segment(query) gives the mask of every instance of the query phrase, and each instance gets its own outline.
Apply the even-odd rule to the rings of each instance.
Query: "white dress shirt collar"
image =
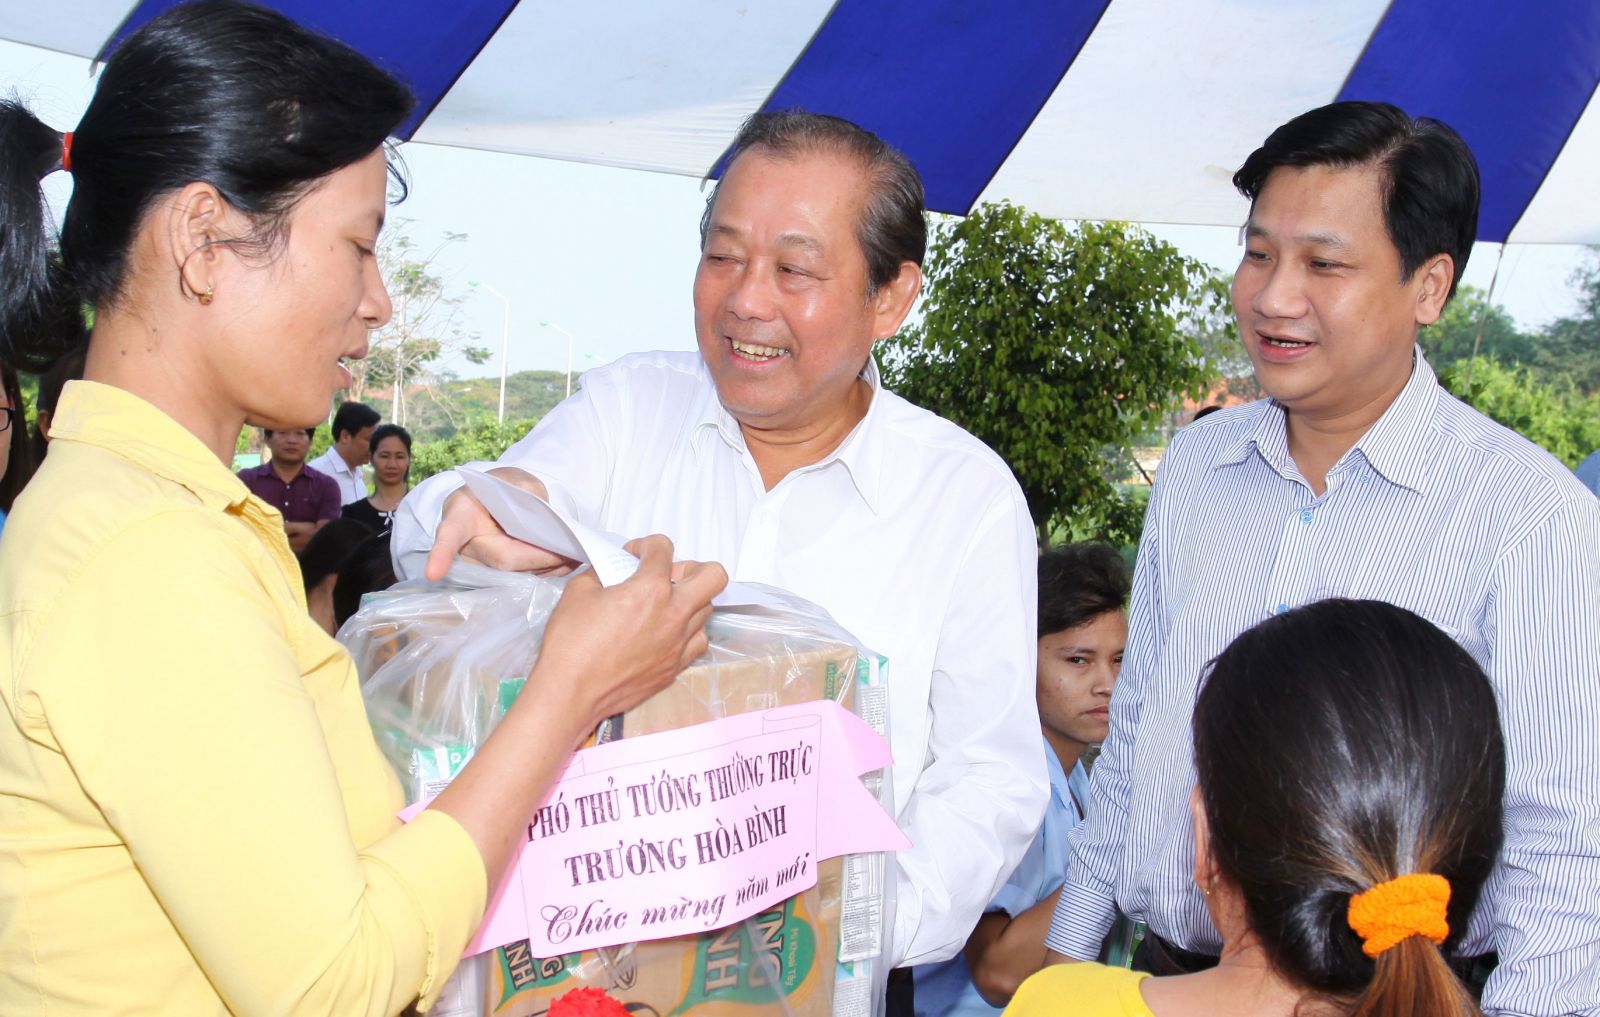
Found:
[[[874,358],[870,357],[858,377],[871,387],[871,397],[866,413],[836,450],[806,470],[820,470],[837,461],[847,470],[854,488],[867,509],[875,516],[879,513],[883,456],[881,377]],[[705,444],[713,435],[731,449],[743,455],[749,455],[748,446],[739,423],[715,397],[709,395],[701,404],[691,443],[697,457],[705,455]],[[702,360],[700,371],[707,376],[707,393],[716,391]]]

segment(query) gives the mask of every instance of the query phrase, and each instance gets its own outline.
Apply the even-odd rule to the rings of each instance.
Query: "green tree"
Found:
[[[1441,373],[1440,381],[1448,390],[1484,414],[1548,450],[1569,467],[1574,467],[1587,455],[1600,446],[1600,396],[1586,395],[1568,381],[1542,381],[1527,367],[1508,367],[1493,359],[1482,357],[1456,363]]]
[[[1264,394],[1254,372],[1254,368],[1240,336],[1230,297],[1208,306],[1196,327],[1196,337],[1205,360],[1221,377],[1221,389],[1212,396],[1234,397],[1247,401],[1259,400]],[[1217,284],[1223,293],[1231,292],[1232,274],[1220,279]]]
[[[411,481],[414,485],[433,475],[472,461],[491,461],[496,459],[512,444],[527,434],[538,421],[534,419],[509,420],[502,424],[491,419],[459,431],[447,439],[415,444],[413,451]]]
[[[1541,376],[1547,380],[1566,381],[1581,391],[1592,395],[1600,392],[1600,317],[1591,320],[1575,316],[1561,319],[1553,323],[1540,335],[1534,364]]]
[[[1003,457],[1017,476],[1043,540],[1058,529],[1122,543],[1138,534],[1139,513],[1113,482],[1126,468],[1128,446],[1162,420],[1185,394],[1202,392],[1216,376],[1195,337],[1209,314],[1214,316],[1227,297],[1214,271],[1139,228],[1124,224],[1084,222],[1073,228],[1007,203],[983,205],[965,219],[937,222],[925,268],[928,276],[922,320],[881,346],[884,377],[893,390],[968,429]]]
[[[1570,277],[1569,282],[1579,290],[1579,308],[1577,313],[1554,321],[1538,339],[1534,363],[1546,378],[1570,380],[1579,390],[1592,395],[1600,392],[1600,247],[1591,247],[1586,261]]]
[[[409,400],[415,392],[443,405],[448,415],[449,407],[439,388],[441,377],[432,366],[447,355],[459,354],[475,365],[489,360],[489,350],[475,345],[476,336],[461,330],[459,308],[464,298],[451,290],[446,280],[434,271],[433,264],[443,248],[466,239],[466,234],[446,232],[436,247],[425,253],[398,227],[386,232],[378,247],[377,256],[393,307],[389,323],[372,333],[368,358],[350,365],[354,380],[346,395],[350,399],[363,402],[370,394],[387,393],[390,401],[390,419],[405,425]]]
[[[1536,338],[1519,330],[1514,320],[1503,307],[1488,304],[1486,291],[1470,286],[1461,286],[1436,323],[1420,329],[1419,341],[1430,364],[1437,371],[1442,371],[1475,355],[1490,357],[1502,363],[1531,365],[1535,362]]]
[[[37,426],[37,407],[40,383],[40,379],[37,375],[19,372],[18,377],[20,392],[24,402],[24,408],[20,418],[13,421],[13,426],[25,426],[31,434]]]
[[[460,379],[441,376],[434,385],[438,398],[423,398],[424,389],[413,389],[408,400],[406,426],[417,441],[434,441],[450,437],[459,431],[472,428],[484,420],[497,418],[499,376]],[[509,419],[539,419],[565,397],[565,372],[541,370],[510,373],[506,388],[506,413]],[[393,419],[388,398],[378,389],[365,401],[387,419]]]

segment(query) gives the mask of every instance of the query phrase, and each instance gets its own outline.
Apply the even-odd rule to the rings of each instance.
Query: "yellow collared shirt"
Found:
[[[254,497],[199,440],[157,409],[123,390],[74,381],[60,399],[48,460],[15,506],[0,542],[0,692],[9,724],[0,721],[0,1014],[396,1014],[416,998],[431,1004],[484,912],[486,878],[481,858],[466,832],[448,816],[429,810],[404,827],[394,818],[403,801],[397,778],[374,745],[350,656],[308,618],[299,571],[276,511]]]

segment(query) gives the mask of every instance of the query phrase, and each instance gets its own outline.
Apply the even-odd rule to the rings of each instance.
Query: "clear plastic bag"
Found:
[[[745,921],[714,932],[544,958],[532,957],[527,942],[509,944],[465,962],[432,1014],[450,1016],[530,1017],[543,1014],[553,998],[575,987],[600,987],[638,1012],[661,1017],[881,1017],[887,970],[880,961],[893,920],[892,882],[883,853],[834,858],[818,866],[818,885]],[[368,712],[380,746],[400,774],[412,802],[435,794],[462,766],[519,694],[564,583],[458,563],[442,583],[406,583],[370,597],[338,633],[361,669]],[[887,734],[887,661],[862,647],[817,607],[780,591],[767,590],[783,607],[717,609],[708,625],[711,647],[666,690],[600,727],[598,741],[647,734],[736,714],[827,698],[857,713],[881,734]],[[887,769],[863,778],[882,806],[892,811],[892,790]]]

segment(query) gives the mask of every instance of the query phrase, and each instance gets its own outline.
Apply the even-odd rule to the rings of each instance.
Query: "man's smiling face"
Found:
[[[893,333],[899,322],[886,323],[877,298],[868,296],[868,267],[855,231],[870,184],[865,170],[850,157],[825,150],[777,159],[758,147],[740,154],[721,180],[709,218],[693,291],[698,346],[716,385],[721,402],[742,425],[768,430],[807,429],[844,412],[875,340]]]
[[[1409,377],[1418,326],[1435,321],[1443,302],[1429,297],[1426,268],[1402,279],[1401,257],[1386,229],[1383,210],[1383,173],[1374,165],[1345,168],[1283,166],[1272,171],[1255,202],[1246,229],[1246,252],[1234,278],[1233,297],[1240,333],[1263,389],[1292,411],[1322,418],[1341,417],[1394,396]]]

